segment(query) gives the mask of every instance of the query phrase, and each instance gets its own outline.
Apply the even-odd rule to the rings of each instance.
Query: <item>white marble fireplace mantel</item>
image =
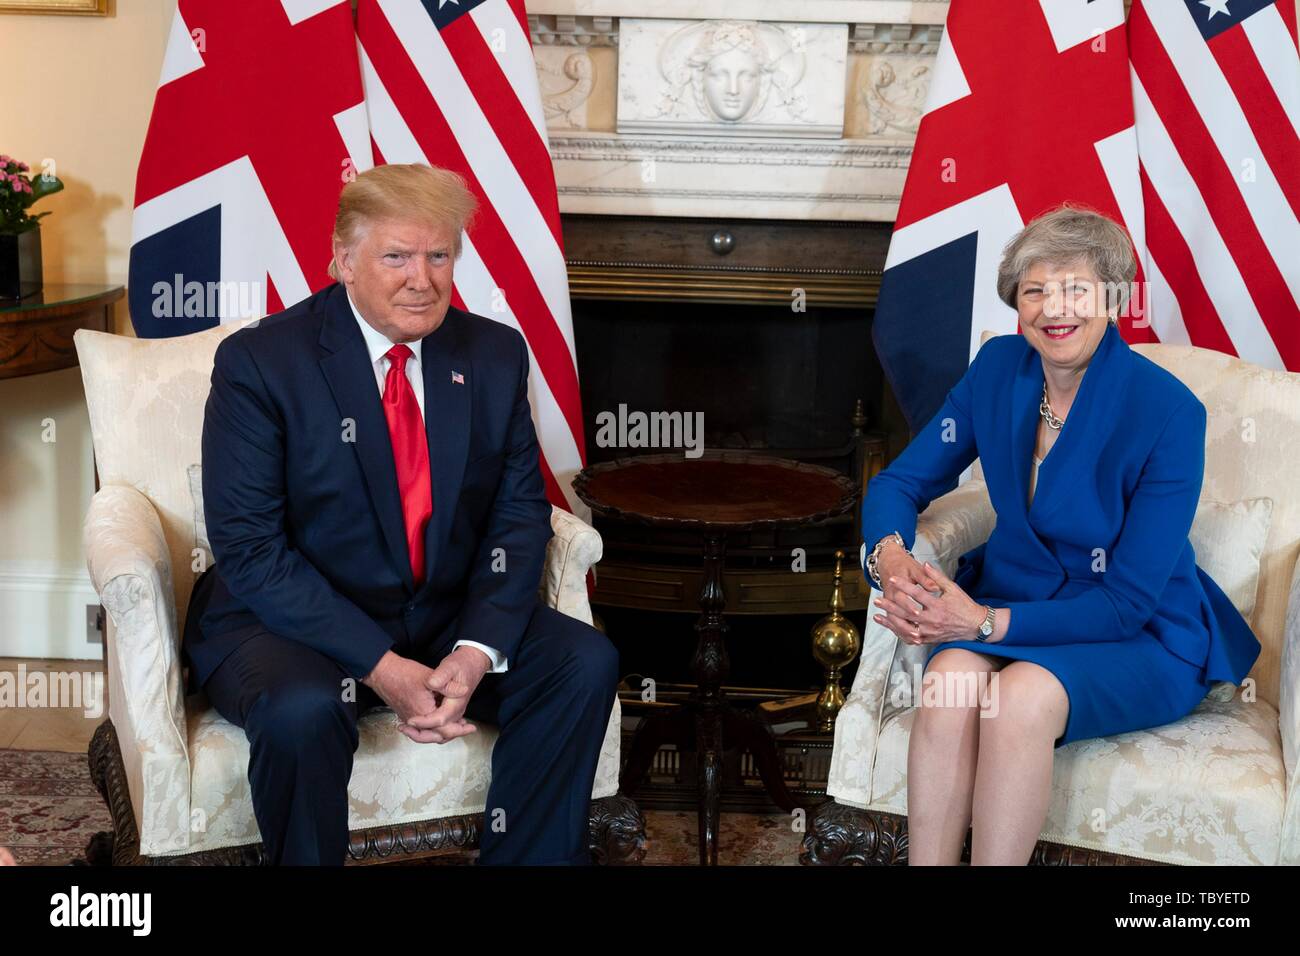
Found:
[[[527,4],[562,212],[602,214],[893,221],[948,8],[944,0],[530,0]]]

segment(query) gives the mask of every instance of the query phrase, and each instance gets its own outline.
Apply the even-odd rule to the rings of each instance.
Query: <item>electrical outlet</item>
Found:
[[[93,644],[102,644],[104,639],[103,628],[102,608],[98,605],[86,605],[87,642]]]

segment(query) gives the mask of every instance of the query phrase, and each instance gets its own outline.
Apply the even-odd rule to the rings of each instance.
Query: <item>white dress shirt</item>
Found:
[[[385,381],[391,362],[386,354],[395,344],[363,319],[349,295],[348,300],[366,344],[379,391],[382,400]],[[424,415],[424,395],[421,359],[421,341],[406,343],[413,353],[405,364],[405,372],[417,399],[422,419]],[[455,643],[453,650],[463,645],[474,647],[483,652],[491,662],[490,673],[500,673],[507,670],[507,661],[497,649],[473,641],[461,640]]]

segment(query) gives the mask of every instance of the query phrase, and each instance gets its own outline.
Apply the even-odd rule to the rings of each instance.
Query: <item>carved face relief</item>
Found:
[[[753,54],[737,49],[732,49],[711,58],[703,69],[702,83],[707,102],[716,116],[727,121],[737,121],[744,117],[753,106],[760,90],[762,68]]]
[[[678,136],[704,130],[708,135],[841,136],[843,132],[843,90],[847,76],[847,26],[727,20],[688,21],[684,20],[624,19],[620,28],[618,71],[618,128],[620,132],[662,132]]]

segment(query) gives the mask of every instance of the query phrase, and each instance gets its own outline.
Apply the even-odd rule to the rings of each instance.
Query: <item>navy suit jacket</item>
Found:
[[[495,648],[512,660],[534,609],[551,525],[527,393],[527,347],[516,329],[451,307],[440,327],[420,342],[433,504],[425,535],[426,578],[417,588],[412,577],[391,445],[373,367],[343,286],[336,284],[223,340],[216,352],[202,435],[204,511],[215,563],[194,587],[184,641],[194,680],[200,685],[238,644],[263,628],[316,649],[361,680],[397,642],[473,640]]]
[[[1206,409],[1179,379],[1131,349],[1111,324],[1086,369],[1064,427],[1041,466],[1031,507],[1027,494],[1044,378],[1040,356],[1020,334],[1002,335],[987,341],[935,416],[891,465],[870,481],[863,507],[863,538],[868,548],[896,529],[911,549],[918,514],[979,456],[998,522],[989,540],[962,557],[953,580],[981,604],[1012,609],[1005,645],[1069,644],[1130,639],[1142,633],[1153,635],[1170,653],[1204,670],[1206,681],[1242,681],[1253,664],[1261,647],[1248,625],[1213,579],[1197,566],[1189,536],[1203,480]]]

